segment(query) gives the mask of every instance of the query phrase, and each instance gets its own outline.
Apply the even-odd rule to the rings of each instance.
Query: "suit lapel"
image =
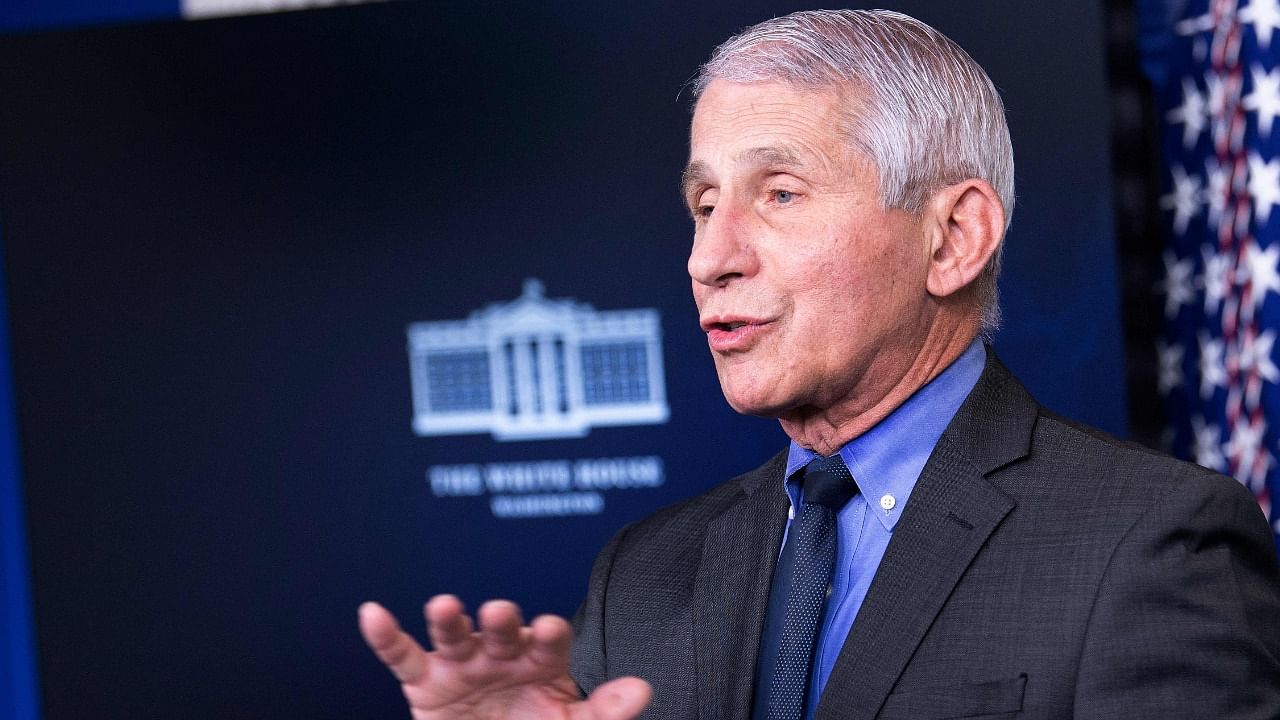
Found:
[[[854,720],[874,717],[949,595],[992,532],[1014,506],[1014,502],[985,479],[986,474],[1026,455],[1038,409],[1034,402],[989,350],[987,366],[977,385],[943,435],[920,476],[854,624],[831,673],[817,713],[818,720]]]
[[[709,523],[695,585],[694,604],[695,649],[698,699],[701,720],[733,720],[749,717],[758,647],[764,621],[771,580],[784,528],[788,503],[782,487],[785,453],[743,478],[743,498]]]

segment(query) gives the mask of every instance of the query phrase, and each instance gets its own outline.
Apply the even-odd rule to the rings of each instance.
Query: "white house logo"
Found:
[[[414,415],[412,425],[417,435],[428,436],[491,432],[497,440],[528,440],[585,436],[592,427],[665,423],[668,417],[662,360],[659,313],[654,309],[600,311],[570,298],[547,299],[541,281],[529,278],[519,299],[490,305],[461,320],[412,323],[407,328]]]

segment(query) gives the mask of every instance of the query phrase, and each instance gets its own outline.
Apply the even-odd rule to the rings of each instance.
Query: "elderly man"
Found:
[[[695,298],[725,396],[738,412],[778,418],[791,446],[763,467],[622,530],[600,554],[572,632],[565,620],[543,616],[524,627],[516,606],[497,600],[479,608],[477,631],[455,597],[437,596],[425,608],[434,652],[425,652],[376,604],[360,608],[364,637],[400,680],[414,717],[739,718],[1280,718],[1280,581],[1268,528],[1248,493],[1228,478],[1102,436],[1042,410],[979,339],[997,322],[995,279],[1013,197],[1012,154],[1001,102],[989,78],[958,46],[919,21],[890,12],[801,12],[752,27],[718,48],[700,74],[683,192],[696,228],[688,266]]]

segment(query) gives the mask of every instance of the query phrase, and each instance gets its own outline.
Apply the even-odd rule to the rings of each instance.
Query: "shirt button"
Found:
[[[892,510],[896,504],[896,500],[892,494],[885,494],[880,499],[880,505],[883,510],[888,511]]]

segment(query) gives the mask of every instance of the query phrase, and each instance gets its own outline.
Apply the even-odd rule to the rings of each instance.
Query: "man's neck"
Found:
[[[951,332],[932,334],[916,353],[913,359],[897,377],[887,379],[888,388],[871,393],[871,397],[854,396],[831,408],[819,410],[803,409],[778,418],[783,430],[796,444],[825,456],[833,454],[847,443],[863,434],[889,415],[922,387],[934,379],[962,355],[976,336],[976,326],[954,327]],[[874,380],[886,380],[882,378],[867,378],[860,386],[872,385]]]

